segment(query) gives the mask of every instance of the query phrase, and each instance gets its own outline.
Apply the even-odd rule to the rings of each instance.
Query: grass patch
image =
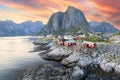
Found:
[[[60,30],[53,32],[53,34],[58,35],[60,35],[61,33],[61,35],[65,33],[67,31],[63,29],[60,29]]]
[[[89,38],[88,36],[87,41],[94,42],[103,42],[103,40],[97,37],[93,36],[90,37]]]
[[[79,27],[73,27],[68,31],[73,35],[74,35],[80,30]]]

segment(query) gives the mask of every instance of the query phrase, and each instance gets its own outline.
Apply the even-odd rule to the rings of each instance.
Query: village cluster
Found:
[[[78,34],[75,36],[69,35],[59,36],[55,37],[57,38],[57,44],[60,45],[68,47],[72,47],[77,46],[79,45],[80,47],[87,48],[96,48],[97,45],[96,42],[92,42],[86,41],[83,39],[86,37],[85,34],[81,33],[82,34]],[[46,37],[50,37],[52,35],[49,35]],[[80,46],[80,44],[81,44],[81,45]]]

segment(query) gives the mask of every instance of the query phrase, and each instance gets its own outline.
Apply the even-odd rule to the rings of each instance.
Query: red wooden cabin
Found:
[[[64,45],[69,47],[72,46],[76,46],[76,42],[74,41],[66,41],[65,40]]]
[[[73,39],[76,40],[80,40],[82,38],[79,36],[77,36]]]
[[[63,39],[58,39],[58,44],[60,45],[64,45],[64,42],[67,40]]]
[[[82,46],[85,48],[96,48],[97,44],[96,43],[88,42],[83,42]]]

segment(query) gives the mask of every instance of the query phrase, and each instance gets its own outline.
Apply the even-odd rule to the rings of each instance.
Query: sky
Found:
[[[87,20],[88,21],[100,21],[98,22],[104,21],[108,22],[115,26],[116,28],[120,29],[120,0],[0,0],[0,20],[4,21],[5,20],[12,20],[17,23],[19,23],[30,20],[33,21],[33,22],[38,20],[43,22],[45,24],[47,23],[50,17],[53,13],[58,11],[62,11],[64,12],[67,8],[68,6],[72,6],[76,8],[81,10],[84,13]]]

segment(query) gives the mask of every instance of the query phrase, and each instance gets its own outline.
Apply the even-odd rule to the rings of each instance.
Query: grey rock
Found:
[[[33,69],[32,72],[28,72],[30,73],[26,75],[28,76],[24,76],[23,80],[62,80],[62,77],[65,73],[66,68],[61,66],[62,67],[56,67],[52,65],[48,64],[46,65],[42,65],[38,67]]]
[[[62,59],[61,63],[67,66],[75,66],[77,62],[78,62],[80,58],[80,54],[79,53],[73,54],[75,53],[72,54],[68,57],[64,59]]]
[[[110,36],[110,41],[113,43],[120,44],[120,35],[115,35],[111,37]]]
[[[33,52],[43,51],[51,49],[50,48],[50,46],[41,45],[39,46],[34,47]]]
[[[113,71],[113,67],[108,65],[105,63],[101,63],[100,66],[103,71],[104,69],[104,71],[109,73]]]
[[[100,76],[96,74],[89,74],[85,80],[106,80],[106,79],[105,79]],[[110,80],[108,78],[107,80]]]
[[[37,39],[33,41],[33,44],[36,45],[47,45],[49,43],[46,41],[42,41],[38,39]]]
[[[115,69],[116,72],[120,73],[120,64],[118,65],[116,65],[114,69]]]
[[[41,57],[45,59],[54,60],[60,61],[61,60],[69,56],[70,53],[66,52],[61,48],[57,48],[49,52],[44,54],[40,54]]]
[[[92,63],[94,62],[90,59],[88,58],[83,58],[79,60],[77,64],[78,66],[85,67],[91,64]]]
[[[79,80],[84,78],[85,76],[86,75],[84,70],[79,68],[78,66],[75,66],[73,69],[72,75],[70,76],[71,78],[69,79],[74,80]]]

